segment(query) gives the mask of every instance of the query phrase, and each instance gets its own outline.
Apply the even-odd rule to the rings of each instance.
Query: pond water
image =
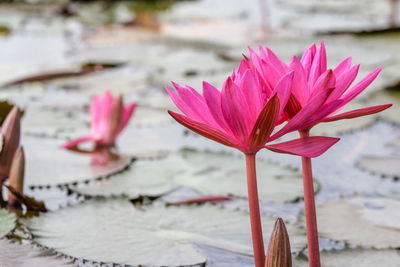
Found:
[[[0,265],[17,266],[253,266],[244,161],[240,153],[189,132],[171,118],[166,111],[177,110],[163,88],[173,82],[189,85],[200,91],[203,79],[219,88],[225,79],[239,63],[243,54],[248,55],[247,47],[269,46],[286,63],[292,55],[299,55],[312,43],[325,42],[329,66],[333,67],[348,56],[352,56],[354,64],[361,64],[356,82],[380,65],[384,68],[377,80],[346,108],[351,109],[374,104],[394,103],[393,107],[377,115],[319,125],[312,130],[313,134],[340,137],[341,141],[322,156],[313,161],[320,240],[323,266],[400,266],[399,240],[400,168],[400,11],[395,13],[390,1],[356,0],[279,0],[103,1],[38,1],[0,1],[0,99],[19,106],[24,110],[21,139],[26,155],[25,194],[44,201],[49,211],[32,218],[20,218],[5,212],[0,215]],[[291,240],[294,266],[308,266],[302,193],[301,160],[297,157],[262,151],[256,156],[265,244],[269,239],[275,218],[280,216],[285,220]],[[85,152],[90,146],[82,146],[83,152],[60,150],[60,146],[70,139],[87,134],[90,130],[89,106],[93,94],[103,94],[108,89],[114,94],[122,93],[126,102],[135,101],[138,105],[129,124],[118,140],[116,151]],[[230,195],[231,200],[215,204],[172,206],[166,204],[205,195]],[[105,164],[92,164],[106,160]]]

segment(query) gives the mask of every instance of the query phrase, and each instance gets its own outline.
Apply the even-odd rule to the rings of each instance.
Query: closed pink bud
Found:
[[[278,218],[276,222],[269,241],[268,249],[265,263],[265,267],[292,267],[292,259],[290,245],[289,237],[284,223],[282,219]]]
[[[3,145],[2,149],[0,153],[0,182],[3,182],[9,175],[11,164],[14,154],[17,149],[19,145],[20,139],[20,123],[21,113],[19,108],[15,106],[10,112],[5,119],[1,128],[1,132],[3,140]]]
[[[23,147],[19,146],[14,155],[11,165],[9,177],[9,186],[11,187],[17,192],[22,195],[23,195],[24,176],[25,162],[25,157]],[[9,190],[8,195],[9,202],[10,201],[18,201],[14,194],[12,194]]]

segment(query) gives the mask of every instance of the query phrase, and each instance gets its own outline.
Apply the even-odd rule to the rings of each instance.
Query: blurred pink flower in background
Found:
[[[91,131],[90,135],[80,137],[72,140],[62,146],[62,148],[69,148],[74,147],[83,142],[90,141],[94,141],[96,146],[113,146],[118,136],[127,124],[133,113],[137,103],[130,103],[126,105],[123,104],[123,99],[121,95],[113,98],[110,91],[106,91],[102,98],[96,95],[93,98],[90,109],[91,121]]]

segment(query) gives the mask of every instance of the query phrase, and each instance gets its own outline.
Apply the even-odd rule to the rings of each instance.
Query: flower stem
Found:
[[[318,235],[316,214],[313,183],[312,171],[311,158],[306,157],[302,157],[303,182],[305,211],[308,248],[309,267],[320,267],[320,259],[319,248]],[[309,129],[304,131],[300,131],[300,137],[309,137]]]
[[[265,257],[265,253],[263,240],[262,229],[260,214],[257,184],[256,169],[255,154],[245,154],[246,159],[247,181],[249,206],[251,227],[253,248],[254,253],[255,267],[264,267]]]

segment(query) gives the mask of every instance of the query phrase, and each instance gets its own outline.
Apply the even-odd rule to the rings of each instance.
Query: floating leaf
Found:
[[[321,262],[322,266],[327,267],[341,267],[346,266],[357,267],[376,266],[395,267],[399,266],[400,258],[400,253],[395,250],[385,250],[363,249],[348,249],[341,251],[336,251],[334,250],[321,252]],[[294,262],[293,267],[305,267],[309,266],[307,260],[296,259]]]
[[[357,166],[364,170],[372,173],[381,175],[385,177],[392,177],[398,179],[400,178],[400,156],[364,156],[357,162]]]
[[[110,175],[123,170],[130,164],[132,158],[122,155],[115,161],[111,161],[105,165],[91,165],[91,154],[84,154],[78,153],[64,149],[59,148],[66,141],[59,139],[47,139],[28,136],[23,136],[22,141],[25,149],[26,161],[25,182],[27,185],[34,186],[57,185],[84,181]]]
[[[56,256],[54,252],[53,252],[28,245],[20,245],[12,242],[4,239],[0,241],[0,263],[4,266],[25,267],[38,266],[42,267],[67,266],[74,266],[60,256]]]
[[[15,214],[7,212],[6,210],[2,209],[0,209],[0,238],[4,237],[6,235],[12,230],[14,229],[16,222],[16,218]]]
[[[399,216],[396,215],[400,206],[400,201],[386,198],[374,198],[358,197],[355,198],[322,204],[317,208],[318,224],[319,232],[321,236],[335,240],[342,240],[352,245],[382,249],[385,248],[395,248],[400,247],[400,223]]]
[[[46,213],[39,217],[32,219],[29,226],[37,242],[68,255],[93,261],[135,265],[158,266],[177,266],[203,263],[207,260],[191,243],[196,243],[251,256],[252,250],[249,215],[245,212],[224,209],[220,207],[206,204],[201,206],[173,206],[167,207],[161,202],[156,202],[151,206],[136,207],[131,205],[129,201],[122,199],[110,199],[108,200],[90,200],[78,206],[68,207],[55,212]],[[292,250],[297,253],[304,248],[306,241],[304,230],[288,224],[287,228],[291,239]],[[272,229],[275,220],[271,217],[263,215],[262,220],[264,229]],[[265,241],[269,239],[268,233],[271,232],[266,230]]]
[[[85,195],[96,196],[126,195],[132,198],[142,195],[160,195],[181,186],[191,187],[206,195],[232,195],[242,197],[247,197],[246,175],[244,160],[240,157],[228,154],[209,152],[200,152],[192,150],[181,150],[170,154],[164,159],[150,161],[138,160],[129,170],[106,180],[96,181],[87,185],[83,184],[73,189]],[[297,171],[264,161],[257,161],[257,167],[259,195],[261,200],[268,201],[292,201],[302,197],[303,193],[301,174]]]

